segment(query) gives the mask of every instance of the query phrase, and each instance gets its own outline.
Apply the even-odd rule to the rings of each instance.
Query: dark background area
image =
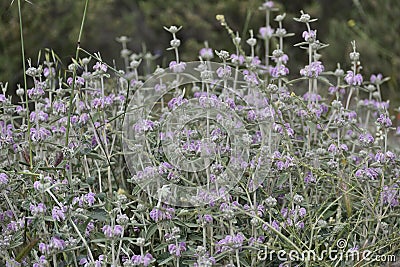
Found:
[[[182,43],[180,49],[182,59],[186,61],[196,60],[200,49],[204,46],[204,41],[208,41],[210,47],[217,50],[224,49],[233,52],[234,47],[226,31],[214,17],[218,14],[223,14],[230,27],[241,35],[243,47],[251,29],[256,32],[265,24],[264,12],[257,9],[264,1],[254,0],[229,0],[223,1],[207,0],[203,1],[191,0],[180,1],[174,0],[92,0],[89,4],[89,8],[82,38],[81,46],[92,53],[100,51],[102,58],[111,64],[115,60],[117,66],[123,69],[123,62],[120,56],[121,45],[114,40],[117,36],[125,35],[131,38],[128,48],[135,53],[141,53],[144,49],[159,56],[156,63],[165,67],[173,57],[173,53],[165,50],[169,46],[170,34],[164,30],[162,26],[182,25],[183,29],[177,34]],[[284,12],[288,13],[283,26],[290,32],[295,32],[296,36],[287,38],[285,50],[290,57],[289,66],[293,77],[298,76],[298,72],[306,62],[307,57],[303,50],[291,46],[301,40],[301,34],[305,29],[305,24],[294,22],[293,17],[299,17],[301,9],[319,20],[311,25],[318,30],[318,37],[321,42],[331,44],[321,52],[323,62],[327,70],[334,70],[338,61],[346,71],[349,67],[349,54],[352,40],[356,40],[363,68],[364,79],[368,79],[371,73],[381,73],[392,78],[383,91],[384,99],[390,99],[393,107],[397,107],[400,102],[398,86],[400,79],[398,74],[400,69],[400,5],[397,0],[317,0],[295,1],[288,0],[278,2],[281,11],[274,13],[272,17]],[[76,44],[85,0],[32,0],[32,5],[26,2],[22,3],[26,57],[37,63],[38,51],[48,47],[54,50],[66,67],[75,55]],[[22,83],[22,65],[21,61],[17,2],[11,5],[11,0],[3,0],[0,4],[0,81],[9,83],[10,88],[16,88],[17,83]],[[277,27],[276,23],[272,20],[272,26]]]

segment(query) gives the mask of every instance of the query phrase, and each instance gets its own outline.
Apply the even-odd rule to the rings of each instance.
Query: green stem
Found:
[[[18,7],[19,23],[21,46],[21,51],[23,67],[24,91],[25,89],[25,104],[27,112],[27,125],[28,129],[27,130],[29,146],[29,160],[30,170],[34,169],[33,168],[33,164],[32,145],[32,141],[30,137],[30,131],[31,127],[30,118],[29,106],[27,88],[26,68],[25,57],[24,47],[23,28],[22,18],[21,7],[21,0],[18,0]]]
[[[76,68],[74,67],[73,73],[73,77],[72,81],[70,98],[69,105],[68,116],[66,134],[65,147],[67,147],[69,142],[70,123],[70,119],[73,107],[73,103],[75,86],[76,72]],[[86,16],[88,4],[89,0],[86,0],[80,29],[78,37],[77,46],[75,57],[75,62],[78,62],[79,57],[80,43],[83,30],[83,28]]]

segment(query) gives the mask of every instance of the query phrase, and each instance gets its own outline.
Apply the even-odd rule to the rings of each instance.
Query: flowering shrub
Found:
[[[32,86],[15,90],[19,99],[12,101],[6,84],[2,84],[0,132],[0,220],[1,226],[0,257],[2,266],[300,266],[318,266],[378,264],[377,255],[388,257],[399,253],[400,237],[398,229],[400,172],[397,150],[388,146],[389,135],[394,129],[389,113],[389,102],[381,100],[381,86],[387,79],[378,74],[371,75],[369,81],[359,73],[360,56],[354,43],[350,58],[353,64],[349,70],[326,71],[319,51],[327,46],[317,39],[317,32],[310,27],[315,20],[302,12],[297,21],[305,25],[304,42],[296,45],[306,51],[308,61],[295,80],[288,80],[289,69],[285,65],[289,59],[284,52],[284,39],[292,35],[283,28],[284,14],[276,16],[277,28],[269,19],[276,10],[274,2],[268,1],[259,8],[266,14],[266,25],[261,26],[258,37],[252,32],[245,42],[230,29],[222,15],[216,17],[232,38],[236,51],[214,51],[207,46],[199,52],[199,62],[181,62],[179,58],[179,27],[164,28],[173,35],[169,46],[177,58],[165,69],[157,67],[151,75],[140,75],[140,66],[149,62],[152,57],[133,53],[127,49],[128,37],[117,38],[122,45],[121,55],[126,61],[125,69],[120,70],[103,62],[99,54],[91,54],[78,46],[76,59],[64,70],[54,53],[46,52],[44,61],[34,65],[30,62],[25,74]],[[322,251],[359,252],[360,258],[331,257]],[[294,251],[284,258],[277,254],[262,260],[259,251]],[[311,250],[322,257],[304,259],[298,255]],[[271,51],[272,40],[276,41],[277,47]],[[221,63],[210,62],[215,56]],[[256,51],[265,51],[262,55],[256,55]],[[250,53],[244,51],[246,42]]]

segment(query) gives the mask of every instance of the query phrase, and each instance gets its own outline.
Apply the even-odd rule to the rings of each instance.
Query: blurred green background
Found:
[[[228,0],[224,1],[206,0],[201,1],[193,0],[91,0],[85,25],[81,45],[85,49],[91,52],[101,52],[102,58],[111,64],[115,60],[117,66],[123,69],[123,62],[120,56],[121,45],[114,40],[123,34],[132,38],[128,48],[137,54],[146,49],[153,54],[161,55],[156,63],[165,66],[167,62],[173,58],[173,53],[165,50],[169,45],[170,36],[162,26],[182,25],[183,29],[177,35],[182,40],[181,55],[183,60],[197,60],[198,50],[204,47],[204,41],[208,41],[210,48],[235,51],[227,32],[214,17],[218,14],[224,14],[229,26],[240,33],[245,48],[245,41],[249,36],[249,28],[257,32],[264,22],[264,13],[257,9],[264,1],[256,0]],[[301,39],[301,34],[305,29],[304,25],[293,21],[292,17],[299,17],[301,9],[319,20],[311,26],[317,29],[319,39],[330,46],[321,51],[323,62],[328,70],[335,68],[338,61],[346,71],[349,67],[349,53],[351,49],[350,41],[356,40],[363,68],[364,78],[368,80],[371,73],[381,73],[392,78],[383,90],[384,98],[398,106],[400,102],[398,86],[400,79],[399,73],[400,59],[400,5],[397,0],[316,0],[294,1],[287,0],[277,2],[280,7],[279,13],[274,13],[272,17],[286,11],[287,15],[284,25],[288,32],[295,32],[296,36],[286,39],[285,51],[289,54],[291,74],[295,76],[306,62],[307,57],[302,50],[291,46]],[[84,0],[31,0],[32,4],[23,1],[22,7],[26,55],[36,63],[39,50],[45,48],[51,48],[59,55],[64,65],[68,65],[74,55],[84,4]],[[1,0],[0,5],[1,20],[0,29],[0,81],[9,82],[12,89],[18,83],[22,83],[22,68],[20,49],[17,3],[10,0]]]

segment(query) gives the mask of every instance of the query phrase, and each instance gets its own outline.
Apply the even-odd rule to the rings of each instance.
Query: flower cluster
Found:
[[[369,249],[387,254],[400,252],[395,242],[400,238],[397,228],[400,198],[400,162],[398,145],[399,126],[393,118],[394,112],[381,93],[387,80],[382,74],[373,74],[366,82],[360,72],[360,55],[355,44],[349,56],[352,66],[348,69],[327,70],[321,49],[328,46],[319,40],[310,15],[303,12],[295,20],[304,26],[301,42],[295,45],[306,51],[308,59],[300,71],[289,70],[289,53],[285,53],[284,40],[293,35],[284,28],[285,14],[279,14],[271,19],[278,6],[274,1],[267,1],[258,8],[265,14],[265,23],[255,35],[252,29],[246,38],[231,30],[224,16],[218,14],[217,19],[232,39],[235,51],[215,50],[207,43],[199,52],[197,65],[182,61],[179,52],[181,42],[178,38],[180,27],[164,27],[172,36],[169,48],[176,58],[162,67],[154,65],[156,56],[149,52],[135,53],[128,49],[129,38],[123,36],[116,39],[122,45],[121,56],[125,64],[123,68],[113,67],[102,60],[99,53],[75,60],[66,69],[53,54],[46,51],[44,61],[33,67],[31,60],[25,73],[29,87],[8,88],[0,82],[0,266],[120,266],[197,266],[261,266],[265,263],[258,258],[252,248],[297,249],[323,248],[345,236],[353,245],[352,252],[367,244]],[[343,264],[336,260],[326,259],[309,264],[337,266]],[[287,263],[273,257],[268,264],[279,267]],[[301,265],[298,259],[290,259],[290,266]],[[187,81],[196,75],[198,79]],[[348,264],[360,265],[355,261]]]

